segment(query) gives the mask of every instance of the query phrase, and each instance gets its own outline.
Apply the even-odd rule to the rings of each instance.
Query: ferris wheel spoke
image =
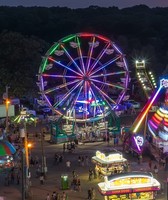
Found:
[[[92,82],[92,85],[96,88],[99,93],[100,95],[101,93],[101,97],[103,95],[113,103],[116,104],[116,102],[112,99],[104,92]]]
[[[46,95],[44,93],[44,97],[49,106],[52,107],[51,103]],[[60,115],[62,115],[62,113],[57,110],[55,110],[56,113]]]
[[[110,43],[109,43],[107,44],[106,45],[104,49],[103,49],[95,60],[95,61],[91,67],[90,68],[90,73],[88,74],[90,74],[100,60],[103,56],[110,45]]]
[[[44,94],[47,94],[52,92],[63,88],[68,86],[69,85],[73,84],[80,81],[81,80],[73,80],[75,81],[67,82],[65,83],[52,88],[45,90],[44,89]]]
[[[94,98],[96,104],[97,99],[95,93],[93,91],[91,86],[90,88],[91,92]],[[101,108],[99,104],[97,105],[99,106],[95,106],[99,108],[100,111],[101,109]]]
[[[68,57],[73,63],[81,73],[82,76],[83,74],[83,73],[79,66],[78,65],[69,53],[63,45],[61,45],[61,46],[65,52]]]
[[[43,77],[49,77],[62,78],[71,78],[75,79],[73,78],[80,79],[82,78],[78,76],[74,76],[62,75],[56,75],[46,74],[42,74]]]
[[[97,91],[102,98],[108,105],[111,109],[112,110],[113,110],[111,105],[107,99],[109,98],[105,93],[100,90],[99,91],[99,87]],[[110,98],[112,102],[112,103],[116,104],[117,103]],[[97,89],[97,86],[94,85],[95,89]]]
[[[79,85],[84,81],[81,81],[74,86],[63,96],[61,101],[59,101],[59,103],[53,105],[54,108],[55,106],[55,108],[59,106],[64,100],[68,98],[73,91],[78,87],[79,87]]]
[[[103,84],[104,85],[110,86],[116,88],[117,88],[122,90],[126,88],[118,85],[117,85],[105,82],[94,79],[89,79],[92,81]]]
[[[80,57],[80,62],[83,69],[83,70],[84,74],[83,72],[84,75],[86,71],[85,68],[83,60],[83,57],[81,48],[79,39],[77,36],[77,41],[78,45],[77,49],[79,57]]]
[[[88,89],[87,85],[87,81],[85,81],[84,86],[85,90],[84,88],[85,95],[85,99],[87,102],[88,98],[88,91],[87,87]],[[87,119],[87,113],[88,107],[86,102],[85,107],[85,119]]]
[[[69,67],[63,64],[59,61],[57,61],[51,57],[48,58],[48,59],[53,62],[57,64],[62,67],[66,68],[68,70],[73,72],[81,77],[82,75]]]
[[[90,76],[91,78],[95,78],[104,77],[115,75],[125,74],[127,72],[123,71],[118,72],[108,73],[102,74],[104,73]]]
[[[83,88],[83,86],[81,82],[81,86],[75,98],[74,99],[73,103],[71,107],[71,109],[72,109],[78,99]]]
[[[87,56],[86,67],[86,72],[88,72],[89,71],[90,63],[93,51],[95,41],[95,37],[92,38],[92,43],[90,44],[93,44],[89,46],[88,57]]]
[[[117,60],[121,58],[121,55],[120,55],[116,57],[104,64],[100,67],[98,68],[94,71],[93,70],[91,74],[90,72],[90,76],[91,76],[101,70],[113,63]]]

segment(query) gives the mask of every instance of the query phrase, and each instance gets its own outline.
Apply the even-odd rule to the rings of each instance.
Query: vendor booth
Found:
[[[110,154],[106,156],[105,154],[100,152],[101,151],[97,151],[96,154],[96,156],[92,157],[92,161],[95,165],[95,168],[97,172],[105,176],[108,176],[112,174],[122,173],[128,171],[128,166],[127,159],[123,158],[122,154],[117,152],[113,153]]]
[[[160,190],[160,183],[155,179],[151,173],[139,172],[130,172],[128,173],[118,174],[111,176],[107,177],[106,175],[105,180],[105,182],[102,182],[98,184],[99,190],[102,195],[103,195],[105,200],[140,200],[138,199],[145,200],[154,200],[156,196],[158,190]]]

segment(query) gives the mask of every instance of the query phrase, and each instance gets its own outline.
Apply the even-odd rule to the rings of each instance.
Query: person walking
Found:
[[[41,172],[40,178],[40,182],[42,186],[44,183],[44,176]]]
[[[81,191],[81,183],[79,178],[77,181],[77,190],[80,191]]]
[[[92,190],[90,188],[88,191],[88,198],[86,199],[91,200],[92,198]]]
[[[65,143],[63,145],[63,154],[65,152],[66,148]]]
[[[158,173],[158,169],[156,164],[154,167],[154,172],[157,178]]]
[[[152,169],[152,160],[149,160],[149,161],[148,165],[150,170]]]
[[[96,193],[94,188],[91,189],[91,194],[92,200],[95,200],[96,196]]]
[[[71,162],[68,160],[66,163],[67,171],[69,171],[70,170]]]
[[[50,194],[48,193],[46,197],[46,200],[50,200]]]
[[[20,183],[20,175],[18,171],[17,175],[16,179],[17,177],[17,185],[21,184]]]
[[[67,194],[64,192],[63,192],[62,196],[62,200],[67,200],[68,198]]]

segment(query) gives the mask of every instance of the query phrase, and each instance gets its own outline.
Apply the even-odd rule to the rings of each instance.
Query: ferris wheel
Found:
[[[43,57],[38,76],[38,84],[40,92],[43,98],[56,114],[65,119],[78,122],[90,122],[99,120],[109,115],[122,100],[127,90],[129,77],[129,73],[125,57],[116,44],[104,36],[90,33],[77,33],[61,39],[52,46]]]

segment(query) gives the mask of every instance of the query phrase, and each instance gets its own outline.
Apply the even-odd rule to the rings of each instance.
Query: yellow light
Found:
[[[27,145],[28,148],[31,148],[32,146],[31,142],[30,144],[29,142]]]
[[[10,104],[10,102],[7,98],[6,103],[6,104]]]

